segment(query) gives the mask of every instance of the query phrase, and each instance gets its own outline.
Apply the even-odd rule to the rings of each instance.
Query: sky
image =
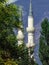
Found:
[[[38,56],[39,42],[40,32],[42,19],[43,20],[46,16],[49,20],[49,0],[32,0],[32,7],[34,20],[35,34],[34,32],[35,36],[35,40],[36,46],[34,51],[35,53],[35,58],[37,59],[38,57],[37,63],[40,65],[42,65],[39,60]],[[27,43],[27,37],[26,36],[27,34],[26,29],[28,21],[27,22],[29,12],[29,8],[30,0],[9,0],[9,3],[11,3],[15,2],[16,5],[22,6],[23,12],[23,21],[24,25],[25,29],[24,27],[25,33],[25,39]]]

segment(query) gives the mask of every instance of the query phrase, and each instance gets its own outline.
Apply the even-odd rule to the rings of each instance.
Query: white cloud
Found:
[[[8,0],[7,4],[8,3],[9,4],[14,2],[18,0]]]

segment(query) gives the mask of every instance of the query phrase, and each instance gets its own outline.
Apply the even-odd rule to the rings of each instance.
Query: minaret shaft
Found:
[[[29,28],[33,27],[33,17],[32,16],[28,16],[28,26]],[[31,25],[31,26],[30,27],[30,25]]]
[[[18,46],[24,43],[23,42],[24,37],[23,33],[21,29],[18,29],[18,33],[17,37],[18,41]]]
[[[28,44],[30,45],[34,43],[33,36],[33,34],[32,33],[28,33]]]
[[[22,29],[23,29],[23,25],[20,25],[20,28],[18,28],[17,40],[18,40],[18,46],[22,44],[23,44],[24,35]],[[22,21],[22,8],[20,6],[19,10],[20,12],[19,13],[20,17],[19,20]]]
[[[28,35],[28,47],[30,47],[34,46],[34,30],[33,21],[33,17],[32,16],[30,17],[29,15],[28,20],[28,25],[27,29]]]
[[[30,0],[30,7],[28,19],[28,27],[26,28],[28,33],[28,40],[27,47],[33,47],[34,45],[34,25],[33,27],[34,23],[33,24],[34,20],[33,22],[32,10],[32,1]]]

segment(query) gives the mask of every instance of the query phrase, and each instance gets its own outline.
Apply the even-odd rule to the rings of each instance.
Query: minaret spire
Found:
[[[18,39],[18,46],[22,44],[23,44],[24,35],[23,32],[23,26],[24,25],[20,24],[20,28],[18,28],[17,41]],[[22,8],[20,6],[19,11],[19,15],[20,15],[19,19],[22,23]]]
[[[28,33],[28,41],[27,46],[30,47],[34,47],[35,43],[34,45],[34,22],[32,14],[32,0],[30,0],[30,5],[29,10],[28,23],[28,27],[26,29]]]
[[[28,48],[29,60],[30,63],[31,54],[30,53],[30,49],[34,48],[32,49],[34,49],[35,44],[34,43],[34,22],[32,14],[32,0],[30,0],[30,5],[29,10],[28,23],[28,28],[27,26],[26,30],[28,33],[28,41],[26,45]]]
[[[19,6],[19,12],[20,16],[19,20],[22,21],[22,8],[23,7]]]
[[[30,7],[29,12],[29,16],[32,16],[32,0],[30,0]]]

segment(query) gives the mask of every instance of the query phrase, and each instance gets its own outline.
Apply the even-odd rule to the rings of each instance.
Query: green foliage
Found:
[[[17,44],[16,46],[17,41],[16,37],[14,33],[13,28],[20,28],[20,24],[21,22],[19,20],[19,13],[18,15],[19,10],[17,6],[12,4],[6,5],[2,2],[6,2],[3,0],[0,2],[0,61],[4,60],[7,60],[9,58],[15,58],[13,59],[17,58]],[[2,62],[2,63],[3,63],[4,62]],[[1,63],[1,62],[0,62],[0,63]]]
[[[19,65],[16,63],[17,62],[12,59],[7,59],[4,63],[4,61],[1,57],[0,60],[0,65]]]
[[[18,65],[33,65],[31,64],[35,65],[39,65],[37,64],[36,64],[33,57],[31,58],[30,58],[28,53],[28,49],[25,44],[23,44],[19,46],[18,49],[18,57],[19,55],[18,59],[19,63],[18,61]],[[34,49],[31,49],[32,54],[33,53],[32,50]],[[31,53],[30,52],[30,54],[31,54]],[[29,61],[29,59],[30,59],[30,60]]]
[[[44,65],[49,65],[49,23],[47,18],[45,18],[41,25],[41,32],[40,39],[39,44],[40,42],[39,54],[41,60],[43,64]]]
[[[28,56],[28,51],[25,45],[23,44],[19,46],[18,49],[18,62],[19,60],[18,64],[21,65],[28,65],[29,60],[27,59],[29,59]]]
[[[8,0],[0,0],[1,3],[3,3],[7,1]]]
[[[0,6],[0,48],[3,50],[4,53],[2,53],[2,56],[6,58],[6,55],[8,56],[7,54],[9,54],[10,53],[10,55],[12,57],[14,56],[14,54],[16,54],[17,56],[16,49],[17,47],[16,47],[16,42],[17,42],[16,37],[14,33],[13,28],[17,28],[17,27],[20,27],[19,14],[18,14],[18,8],[14,5],[11,4],[10,5],[7,5],[8,6],[0,4],[1,6]],[[9,51],[7,52],[7,51]],[[11,49],[12,49],[12,50]],[[15,52],[15,53],[14,53]],[[6,54],[5,54],[6,53]],[[4,55],[4,56],[3,55]]]
[[[0,65],[29,65],[27,64],[32,65],[29,61],[28,51],[28,47],[27,49],[24,43],[22,45],[18,46],[17,44],[17,40],[13,30],[15,27],[15,29],[20,28],[22,29],[23,32],[23,28],[21,28],[22,22],[22,21],[19,20],[20,16],[19,11],[20,13],[19,9],[20,8],[13,4],[6,5],[5,2],[5,0],[0,0]],[[33,64],[35,64],[34,61]]]
[[[19,65],[13,60],[8,59],[4,64],[5,65]]]

